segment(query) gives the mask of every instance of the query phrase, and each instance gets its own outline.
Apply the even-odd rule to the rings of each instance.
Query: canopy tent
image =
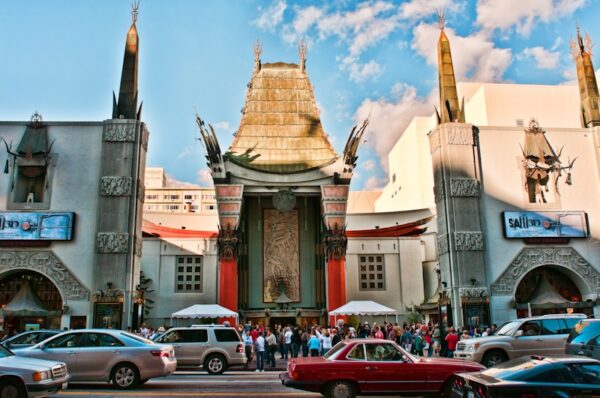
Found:
[[[3,314],[7,316],[17,316],[44,317],[49,315],[49,312],[44,305],[33,289],[29,280],[25,280],[22,284],[20,290],[8,304],[3,308]]]
[[[171,318],[195,319],[200,318],[238,318],[238,313],[216,304],[196,304],[171,314]]]
[[[387,318],[388,315],[397,315],[397,311],[393,309],[380,304],[374,301],[351,301],[342,306],[329,312],[330,317],[332,314],[337,324],[337,316],[361,315],[374,316],[378,316],[383,315]]]

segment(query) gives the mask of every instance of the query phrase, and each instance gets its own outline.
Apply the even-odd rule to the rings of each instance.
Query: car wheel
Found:
[[[204,367],[210,375],[215,375],[221,374],[227,369],[227,364],[225,359],[222,355],[215,354],[211,355],[205,360]]]
[[[330,383],[327,388],[325,396],[328,398],[352,398],[356,397],[356,391],[353,384],[347,381],[336,381]]]
[[[11,379],[5,380],[0,381],[0,398],[26,398],[26,392],[22,383],[15,379]]]
[[[497,350],[493,350],[486,352],[483,358],[482,363],[482,364],[488,368],[492,367],[502,362],[504,362],[508,359],[506,355],[506,354],[501,351]]]
[[[114,386],[118,389],[130,389],[136,387],[140,382],[140,378],[138,370],[134,365],[128,363],[124,363],[115,367],[112,373],[112,382]]]

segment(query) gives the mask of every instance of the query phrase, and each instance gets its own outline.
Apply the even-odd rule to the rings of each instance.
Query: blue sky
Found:
[[[575,69],[568,46],[577,22],[593,39],[600,40],[600,0],[477,0],[343,1],[239,0],[217,1],[142,0],[137,24],[140,37],[139,96],[144,101],[143,118],[151,132],[147,165],[164,167],[173,179],[206,186],[209,180],[194,118],[194,110],[216,127],[223,150],[228,147],[239,124],[242,108],[253,66],[252,44],[259,39],[263,45],[262,62],[298,62],[297,43],[301,38],[308,42],[307,68],[321,112],[322,122],[339,154],[353,125],[370,111],[371,121],[366,144],[362,146],[352,189],[375,189],[386,184],[386,154],[414,115],[431,115],[437,92],[436,47],[438,32],[435,9],[444,8],[458,80],[539,84],[562,84],[575,80]],[[30,0],[0,1],[0,120],[28,120],[36,109],[48,120],[103,120],[111,117],[112,91],[118,91],[126,33],[131,23],[130,1],[120,0],[86,1]],[[594,56],[596,69],[600,63]]]

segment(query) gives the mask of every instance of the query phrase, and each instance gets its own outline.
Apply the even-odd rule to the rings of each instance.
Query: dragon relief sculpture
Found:
[[[346,251],[347,243],[347,238],[345,234],[345,228],[340,226],[336,223],[333,228],[327,227],[325,231],[325,239],[324,237],[325,244],[326,256],[328,259],[332,258],[338,260],[344,257]]]
[[[219,227],[219,231],[217,241],[219,257],[229,261],[238,257],[239,245],[241,241],[239,234],[237,229],[231,227],[231,225],[228,225],[224,228]]]
[[[554,182],[554,191],[559,195],[559,179],[565,171],[567,174],[564,184],[572,185],[571,171],[577,158],[572,160],[569,158],[565,166],[560,160],[563,147],[556,153],[545,136],[545,131],[541,128],[536,120],[532,119],[529,124],[529,126],[525,131],[525,140],[524,147],[521,147],[523,156],[522,165],[526,176],[525,188],[527,192],[530,203],[548,203],[547,193],[549,192],[549,183]]]

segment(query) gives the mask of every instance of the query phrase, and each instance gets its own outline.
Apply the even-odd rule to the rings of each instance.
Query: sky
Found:
[[[322,124],[339,155],[353,126],[369,115],[370,121],[351,189],[379,190],[387,183],[387,154],[414,116],[430,116],[437,101],[437,41],[439,34],[436,10],[443,9],[458,81],[507,82],[526,84],[574,84],[576,73],[569,46],[577,25],[594,39],[600,40],[600,0],[414,0],[338,1],[244,0],[141,0],[137,25],[140,38],[139,97],[143,102],[142,118],[151,132],[146,165],[165,168],[172,184],[212,185],[194,116],[195,112],[215,127],[223,152],[230,145],[237,129],[253,67],[253,42],[262,42],[262,62],[298,62],[298,42],[303,39],[308,44],[307,69],[321,113]],[[112,117],[112,90],[118,93],[126,33],[131,23],[131,1],[0,0],[0,120],[27,121],[36,110],[48,121],[100,121]],[[600,62],[594,53],[594,65],[598,69]]]

